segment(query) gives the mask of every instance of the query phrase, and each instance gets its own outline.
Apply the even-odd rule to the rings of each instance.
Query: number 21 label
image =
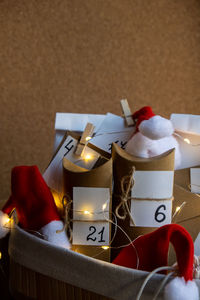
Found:
[[[136,226],[147,227],[159,227],[171,223],[172,205],[172,201],[170,200],[157,201],[151,200],[132,200],[131,203],[131,214],[135,223]],[[131,226],[134,224],[130,224]]]
[[[87,245],[96,245],[98,246],[109,245],[109,223],[107,222],[74,222],[73,225],[73,244],[78,245],[78,244]]]

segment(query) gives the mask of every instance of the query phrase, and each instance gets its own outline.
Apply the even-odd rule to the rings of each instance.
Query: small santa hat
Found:
[[[50,190],[46,184],[37,166],[21,166],[13,168],[11,176],[11,185],[12,193],[10,197],[3,207],[0,218],[1,225],[4,224],[4,221],[15,207],[18,219],[21,227],[26,230],[40,233],[44,236],[46,240],[69,249],[69,242],[65,232],[56,232],[63,228],[63,223],[60,218],[52,195]],[[8,232],[8,228],[5,226],[0,226],[0,237],[2,237]]]
[[[136,132],[140,131],[139,132],[150,139],[155,140],[160,139],[164,137],[172,135],[174,131],[173,125],[171,121],[158,115],[154,114],[151,107],[149,106],[145,106],[139,110],[134,113],[133,113],[132,117],[136,122]]]
[[[194,247],[192,239],[188,232],[181,226],[176,224],[170,224],[161,227],[153,232],[142,236],[138,238],[131,244],[123,249],[112,263],[129,268],[136,268],[147,271],[152,272],[154,269],[168,265],[168,257],[169,243],[171,242],[176,252],[179,276],[176,277],[169,282],[165,288],[165,299],[176,300],[176,299],[187,300],[185,299],[195,300],[199,299],[199,294],[198,289],[193,279],[193,267]]]

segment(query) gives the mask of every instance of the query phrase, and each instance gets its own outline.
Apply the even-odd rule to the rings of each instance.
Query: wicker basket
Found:
[[[112,300],[131,300],[135,299],[138,292],[148,273],[146,272],[121,267],[76,253],[72,251],[55,246],[28,233],[16,226],[11,232],[9,244],[10,266],[11,270],[10,275],[10,287],[11,293],[14,299],[61,300]],[[142,300],[151,299],[163,279],[164,275],[155,275],[147,285],[142,296]],[[157,299],[163,299],[162,291]],[[200,286],[199,281],[196,282]]]

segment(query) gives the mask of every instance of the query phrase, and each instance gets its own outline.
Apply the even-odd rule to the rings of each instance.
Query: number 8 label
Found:
[[[132,200],[131,203],[131,214],[135,223],[135,226],[148,227],[159,227],[171,223],[172,205],[172,200],[164,200],[160,201],[148,200]],[[130,224],[131,226],[134,224]]]

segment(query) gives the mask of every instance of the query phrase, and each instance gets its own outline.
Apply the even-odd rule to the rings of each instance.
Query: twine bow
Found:
[[[133,198],[129,196],[130,191],[133,187],[135,182],[133,176],[133,175],[135,171],[135,167],[133,166],[129,174],[122,177],[120,184],[121,184],[121,189],[120,202],[116,208],[115,211],[116,216],[120,219],[124,220],[128,214],[133,225],[135,225],[134,221],[131,215],[129,206],[128,205],[128,200],[130,200]],[[120,209],[124,211],[123,212],[122,215],[119,211]]]

